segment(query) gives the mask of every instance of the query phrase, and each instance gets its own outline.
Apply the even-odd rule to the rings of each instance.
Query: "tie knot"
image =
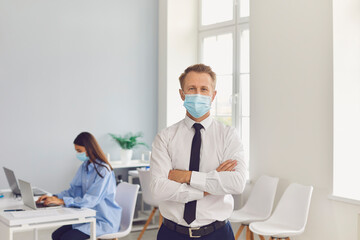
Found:
[[[203,127],[200,123],[196,123],[192,126],[195,128],[196,132],[200,131]]]

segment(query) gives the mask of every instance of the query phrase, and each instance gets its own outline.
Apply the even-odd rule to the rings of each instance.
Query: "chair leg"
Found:
[[[137,240],[140,240],[142,237],[145,231],[154,215],[157,209],[157,207],[154,207],[153,210],[150,215],[141,232]]]
[[[246,226],[246,240],[251,240],[251,232],[249,226]]]
[[[159,210],[159,229],[161,226],[163,221],[163,217],[160,212]]]
[[[261,240],[265,240],[264,236],[260,235],[258,235]]]
[[[235,239],[236,240],[238,240],[239,236],[240,236],[245,226],[246,225],[243,225],[241,224],[236,234]]]
[[[260,239],[261,240],[266,240],[264,236],[260,235],[258,235]]]
[[[253,240],[254,240],[254,234],[250,229],[249,227],[250,233],[250,239]]]

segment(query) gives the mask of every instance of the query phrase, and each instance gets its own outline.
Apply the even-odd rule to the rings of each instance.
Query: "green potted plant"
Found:
[[[120,152],[120,156],[121,160],[127,163],[131,160],[133,153],[133,148],[139,145],[143,145],[147,147],[148,147],[146,143],[142,142],[139,142],[138,138],[143,137],[142,133],[140,133],[134,134],[130,132],[123,136],[121,135],[109,134],[119,145],[121,148]]]

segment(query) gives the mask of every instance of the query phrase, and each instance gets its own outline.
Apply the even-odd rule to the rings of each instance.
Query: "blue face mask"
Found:
[[[77,153],[76,156],[80,161],[84,162],[90,159],[88,158],[90,157],[86,156],[86,153],[84,152],[80,152],[82,153]]]
[[[209,96],[198,94],[186,94],[185,97],[184,106],[189,113],[195,118],[199,118],[206,114],[210,109],[211,107],[211,100],[212,100],[211,96]]]

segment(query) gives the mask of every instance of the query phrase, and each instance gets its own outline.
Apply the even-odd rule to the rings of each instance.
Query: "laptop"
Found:
[[[31,184],[27,182],[20,179],[19,180],[19,184],[21,192],[22,199],[25,205],[35,210],[37,209],[46,208],[60,208],[63,206],[55,204],[45,205],[42,203],[36,203],[36,201],[34,201],[33,193],[32,189]]]
[[[14,195],[21,195],[21,193],[18,185],[17,180],[13,171],[5,167],[3,167],[8,183]],[[36,188],[33,189],[34,196],[41,196],[48,193]]]

